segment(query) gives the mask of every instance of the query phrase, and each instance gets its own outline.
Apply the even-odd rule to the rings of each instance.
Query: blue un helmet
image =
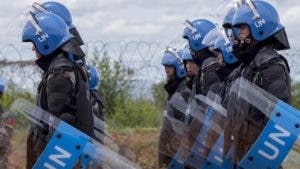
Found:
[[[187,74],[187,73],[184,66],[183,62],[178,53],[174,49],[167,47],[165,51],[164,52],[163,58],[161,64],[164,66],[172,66],[174,67],[176,72],[176,76],[179,78],[182,78],[186,76]]]
[[[7,79],[0,77],[0,92],[3,93],[4,92],[6,87]]]
[[[33,13],[48,12],[53,13],[57,15],[63,19],[65,21],[69,28],[70,29],[74,28],[74,25],[72,23],[72,19],[70,11],[62,4],[57,2],[46,2],[42,4],[41,4],[34,2],[32,6],[33,7],[35,12]]]
[[[231,29],[232,27],[232,23],[234,15],[236,11],[236,8],[233,7],[229,9],[227,13],[226,13],[224,18],[223,20],[222,27],[224,28]]]
[[[211,52],[212,50],[216,40],[221,34],[218,30],[219,29],[215,28],[211,30],[204,36],[204,37],[202,41],[202,44],[209,48]]]
[[[24,29],[23,27],[22,40],[24,42],[32,42],[37,50],[42,56],[46,56],[50,54],[56,50],[69,41],[69,40],[74,37],[69,33],[68,27],[64,21],[61,18],[54,14],[48,13],[41,13],[34,15],[34,14],[30,12],[27,16],[28,16],[28,20],[25,24]]]
[[[207,47],[201,43],[204,37],[208,32],[216,27],[212,22],[206,19],[198,19],[191,22],[187,20],[186,22],[186,26],[183,33],[183,38],[187,39],[189,43],[190,49],[193,51],[199,51]]]
[[[234,55],[232,52],[233,51],[232,46],[232,41],[230,41],[226,35],[220,35],[216,40],[215,42],[214,49],[216,51],[218,51],[222,53],[224,61],[227,64],[232,64],[237,62],[238,60]],[[225,32],[223,33],[225,34]]]
[[[265,1],[257,0],[254,1],[250,0],[242,4],[237,10],[234,16],[232,26],[236,27],[240,27],[240,25],[244,24],[248,25],[252,36],[255,40],[259,41],[263,41],[273,36],[278,43],[275,47],[276,50],[288,49],[290,48],[289,44],[284,27],[280,22],[279,16],[276,10],[272,5]]]
[[[5,89],[5,85],[1,84],[0,85],[0,93],[3,93]]]
[[[34,13],[47,12],[53,13],[57,15],[63,19],[65,21],[69,28],[70,33],[74,36],[77,42],[80,46],[84,44],[84,43],[81,37],[76,28],[73,24],[72,21],[72,17],[70,12],[66,6],[58,2],[54,2],[50,1],[51,2],[46,2],[42,4],[36,3],[35,1],[32,6],[34,10]]]
[[[98,88],[99,83],[100,75],[96,67],[92,65],[88,64],[90,65],[87,65],[87,69],[89,74],[89,88],[90,90],[94,90]]]
[[[192,61],[193,59],[192,55],[191,54],[189,49],[185,48],[182,50],[182,55],[181,55],[183,62],[188,61]]]
[[[232,41],[231,36],[231,34],[233,34],[235,38],[239,39],[238,29],[232,26],[233,18],[237,9],[236,7],[231,7],[227,12],[225,15],[224,19],[223,20],[222,27],[223,27],[228,38],[231,38],[228,40]],[[239,3],[238,6],[240,5]]]

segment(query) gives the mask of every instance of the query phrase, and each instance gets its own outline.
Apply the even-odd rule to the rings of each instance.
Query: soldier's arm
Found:
[[[278,98],[288,103],[289,103],[290,99],[290,94],[291,96],[290,89],[290,84],[289,75],[284,65],[280,64],[274,64],[270,66],[262,71],[262,84],[265,90],[273,95]]]
[[[217,88],[219,83],[221,82],[221,81],[217,72],[215,69],[210,69],[203,73],[202,77],[203,90],[203,91],[206,95],[209,90],[210,90],[214,92],[216,92],[218,88]]]
[[[73,98],[74,91],[75,75],[73,71],[60,70],[60,68],[56,68],[51,75],[50,73],[47,79],[47,85],[46,92],[47,90],[47,95],[48,111],[57,116],[59,116],[64,113],[70,113],[72,114],[75,110],[75,108],[72,103],[73,102],[72,98]]]

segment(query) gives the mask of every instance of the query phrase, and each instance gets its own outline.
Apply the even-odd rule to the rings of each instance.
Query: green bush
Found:
[[[126,100],[125,103],[126,106],[116,106],[116,112],[108,121],[109,126],[116,129],[121,128],[155,128],[159,126],[161,122],[162,116],[162,112],[155,106],[153,102],[148,100],[139,99],[137,100]]]

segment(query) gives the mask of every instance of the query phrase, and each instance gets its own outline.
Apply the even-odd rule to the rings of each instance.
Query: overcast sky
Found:
[[[224,16],[216,17],[211,17],[224,13],[222,7],[228,4],[229,0],[181,0],[63,0],[62,2],[69,8],[72,14],[74,23],[86,41],[94,41],[98,40],[107,41],[130,40],[160,41],[162,40],[166,41],[174,39],[179,39],[183,29],[183,23],[185,19],[208,18],[217,22]],[[0,0],[0,30],[2,38],[7,36],[20,35],[22,22],[20,15],[28,10],[34,0]],[[294,0],[269,0],[277,9],[281,18],[281,21],[286,27],[292,46],[297,46],[299,40],[300,28],[299,30],[300,22],[299,18],[300,10],[300,1]],[[36,1],[40,3],[45,1]]]
[[[230,3],[230,0],[63,0],[59,2],[63,2],[71,11],[73,18],[73,24],[77,27],[83,38],[86,42],[91,41],[105,41],[103,42],[130,41],[134,40],[151,42],[156,41],[169,42],[173,40],[180,40],[183,29],[185,19],[208,18],[215,22],[220,23],[227,8],[226,5]],[[29,9],[34,0],[0,0],[0,43],[1,47],[6,44],[11,43],[20,46],[24,46],[21,42],[21,31],[25,19],[24,15]],[[300,18],[300,1],[296,0],[268,0],[277,9],[281,19],[282,24],[285,25],[292,49],[300,49]],[[41,3],[46,1],[36,1]]]

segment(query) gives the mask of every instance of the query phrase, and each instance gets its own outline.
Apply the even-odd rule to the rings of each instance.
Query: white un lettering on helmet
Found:
[[[259,28],[263,26],[266,22],[263,18],[259,19],[255,22],[256,29],[257,28]]]
[[[196,33],[196,34],[192,36],[193,40],[197,40],[201,38],[202,37],[200,33]]]
[[[41,43],[45,41],[49,38],[49,35],[46,33],[42,33],[44,34],[38,35],[38,39],[40,43],[41,41]]]
[[[233,51],[232,46],[226,46],[225,50],[228,52],[232,52]]]

